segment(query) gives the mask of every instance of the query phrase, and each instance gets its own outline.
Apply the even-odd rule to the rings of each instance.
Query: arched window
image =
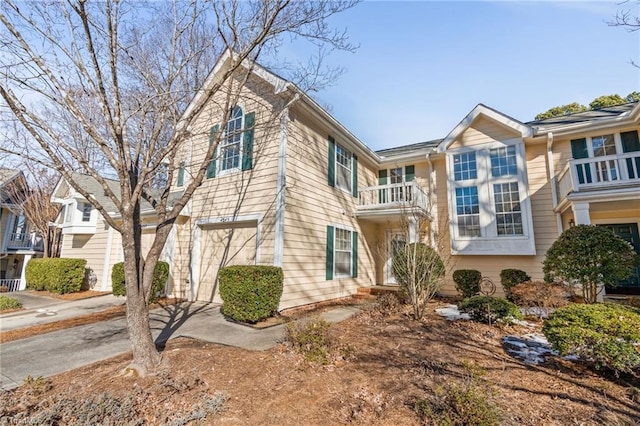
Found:
[[[236,106],[232,109],[230,118],[224,129],[224,135],[220,143],[220,169],[221,171],[240,168],[241,148],[242,137],[244,126],[244,117],[242,109],[238,106]]]

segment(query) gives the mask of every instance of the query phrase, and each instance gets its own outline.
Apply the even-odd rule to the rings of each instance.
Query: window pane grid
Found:
[[[243,123],[243,116],[242,109],[238,107],[235,107],[232,112],[230,120],[227,123],[225,127],[225,136],[221,141],[220,153],[221,161],[221,170],[226,170],[238,168],[240,163],[240,144],[242,135]]]
[[[493,177],[498,177],[508,175],[516,175],[517,173],[516,151],[515,146],[510,146],[506,147],[502,147],[493,149],[490,150],[491,172]]]
[[[615,143],[613,135],[603,135],[603,136],[592,137],[592,142],[594,157],[604,156],[611,155],[616,155],[616,150]]]
[[[458,154],[453,156],[454,166],[454,179],[457,181],[472,179],[477,179],[477,172],[476,155],[474,151],[469,153]]]
[[[337,228],[335,230],[335,241],[334,248],[335,254],[334,258],[335,266],[335,274],[338,276],[350,276],[351,274],[352,239],[352,235],[351,231]]]
[[[347,150],[336,144],[336,181],[338,186],[351,192],[352,178],[352,156],[351,152]]]
[[[494,200],[496,213],[497,235],[524,235],[518,185],[517,181],[508,183],[494,184]]]
[[[456,188],[456,210],[458,226],[458,232],[460,236],[480,236],[479,206],[478,189],[475,185],[470,187]]]

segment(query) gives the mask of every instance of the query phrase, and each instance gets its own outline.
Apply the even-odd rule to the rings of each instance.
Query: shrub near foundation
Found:
[[[543,333],[561,355],[576,354],[582,361],[592,364],[598,369],[604,367],[616,372],[629,372],[640,367],[640,309],[614,304],[573,304],[559,309],[544,322]]]
[[[508,322],[514,319],[522,319],[523,316],[518,307],[514,304],[505,299],[487,296],[475,296],[464,299],[459,305],[459,310],[464,313],[468,313],[474,321],[482,322],[491,324],[498,320],[502,320]]]
[[[257,265],[259,266],[239,265],[220,268],[218,279],[221,297],[223,301],[222,311],[224,315],[236,321],[251,323],[255,323],[265,319],[276,313],[283,290],[283,274],[282,269],[278,267]]]
[[[77,292],[81,290],[85,275],[86,259],[58,258],[46,258],[44,259],[31,259],[27,264],[25,275],[26,283],[28,289],[39,290],[46,290],[53,293],[63,294]]]
[[[482,274],[478,270],[466,269],[461,269],[453,272],[453,279],[455,283],[456,289],[461,293],[464,298],[468,298],[474,296],[478,294],[480,290],[479,283],[482,278]]]
[[[149,302],[155,302],[158,298],[158,294],[163,294],[169,275],[169,265],[167,262],[159,261],[154,269],[153,286]],[[115,296],[126,296],[126,290],[124,268],[123,262],[118,262],[112,268],[112,272],[111,276],[112,280],[112,291]]]
[[[501,284],[504,290],[507,299],[512,302],[515,302],[511,294],[511,289],[516,286],[522,283],[530,281],[531,277],[524,271],[517,269],[503,269],[500,273]]]

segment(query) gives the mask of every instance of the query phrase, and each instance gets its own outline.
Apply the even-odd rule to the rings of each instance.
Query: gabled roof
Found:
[[[635,102],[615,106],[565,115],[542,120],[536,120],[526,123],[535,128],[538,133],[553,131],[577,125],[595,125],[607,121],[625,119],[640,115],[640,102]]]
[[[117,209],[115,205],[110,198],[106,195],[102,186],[96,179],[89,175],[73,172],[71,174],[74,181],[96,199],[97,202],[104,207],[107,212],[115,212]],[[65,189],[74,190],[62,176],[53,192],[53,196],[59,198],[65,198]],[[120,186],[118,181],[113,179],[103,178],[111,190],[116,194],[120,194]]]
[[[6,185],[20,177],[24,180],[24,176],[22,172],[18,170],[4,168],[0,168],[0,204],[12,204],[16,201],[11,199],[12,197],[8,191],[4,190]]]
[[[477,118],[483,116],[517,132],[524,138],[533,136],[533,128],[528,125],[483,104],[478,104],[474,109],[470,111],[464,119],[441,141],[437,148],[438,152],[445,152],[448,147],[459,138],[460,135],[470,127]]]

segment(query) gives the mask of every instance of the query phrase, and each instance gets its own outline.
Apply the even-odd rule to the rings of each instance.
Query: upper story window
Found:
[[[352,153],[339,145],[336,144],[336,180],[337,186],[349,192],[352,190]]]
[[[206,173],[206,178],[214,178],[216,175],[225,174],[232,171],[249,170],[253,169],[253,148],[255,117],[255,112],[244,114],[243,109],[239,106],[235,106],[230,113],[230,117],[224,127],[214,154],[208,165]],[[213,144],[220,130],[220,125],[216,124],[210,130],[209,144]]]
[[[239,168],[241,155],[241,140],[244,121],[243,110],[236,105],[231,112],[231,116],[225,127],[223,137],[220,142],[220,170],[222,171]]]
[[[82,222],[90,222],[91,220],[91,215],[92,205],[89,203],[86,203],[86,202],[82,204]]]
[[[448,171],[451,177],[450,184],[450,212],[452,243],[452,251],[462,254],[502,253],[507,254],[535,254],[531,214],[527,192],[525,168],[524,147],[521,140],[515,139],[507,141],[458,149],[448,156]]]
[[[333,137],[329,136],[328,143],[328,184],[333,187],[337,187],[347,192],[351,193],[353,197],[358,197],[358,183],[357,185],[358,165],[357,156],[347,149],[342,145],[337,143]]]
[[[64,222],[67,223],[71,223],[73,219],[73,211],[75,208],[74,204],[72,203],[70,204],[66,204],[65,207],[65,213]]]
[[[460,181],[472,179],[477,179],[477,173],[476,152],[469,152],[467,153],[458,154],[453,156],[454,172],[454,178],[456,181]]]

